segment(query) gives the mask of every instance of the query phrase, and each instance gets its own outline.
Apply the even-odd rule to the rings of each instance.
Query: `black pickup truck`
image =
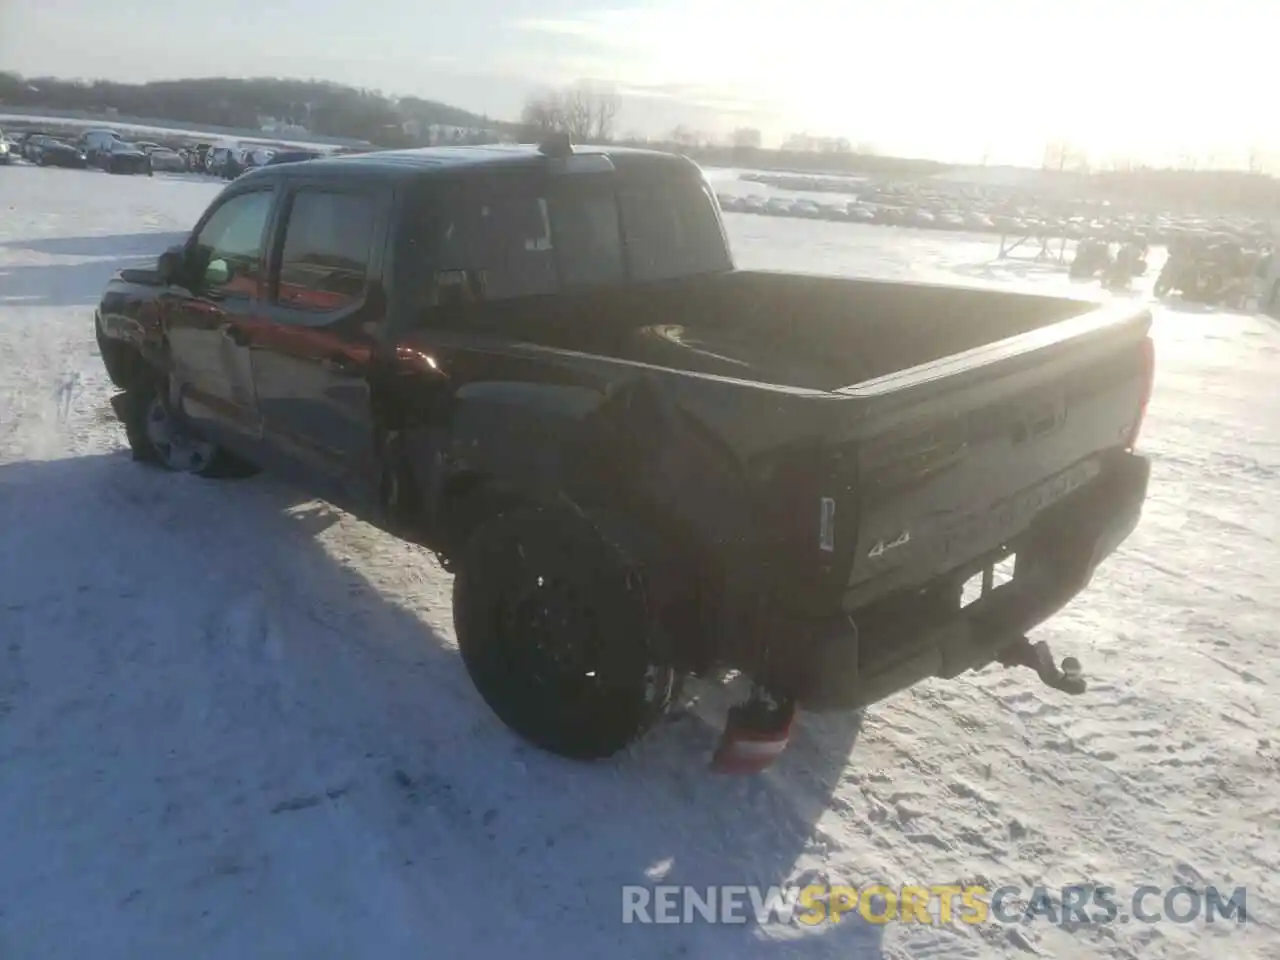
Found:
[[[505,724],[541,747],[574,758],[608,757],[639,737],[669,705],[684,677],[743,676],[750,691],[732,712],[715,764],[721,770],[760,770],[782,750],[796,710],[855,710],[931,676],[950,677],[994,662],[1032,667],[1046,683],[1070,693],[1084,689],[1078,666],[1025,635],[1075,596],[1140,519],[1149,462],[1133,452],[1154,379],[1148,311],[972,288],[735,270],[715,198],[694,162],[664,153],[553,144],[382,152],[265,167],[228,185],[182,245],[163,253],[153,269],[123,271],[109,286],[94,319],[102,358],[120,393],[112,401],[137,459],[211,477],[265,469],[434,551],[454,573],[454,615],[460,652],[481,695]]]

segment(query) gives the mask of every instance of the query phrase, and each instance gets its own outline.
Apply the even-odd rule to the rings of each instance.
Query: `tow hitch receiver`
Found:
[[[794,703],[787,701],[776,701],[761,691],[754,691],[747,701],[731,708],[721,739],[711,763],[711,769],[718,773],[744,775],[759,773],[771,766],[787,747],[795,713]]]
[[[1088,686],[1083,676],[1081,664],[1075,657],[1064,657],[1059,668],[1047,642],[1041,641],[1033,644],[1024,636],[1001,651],[997,656],[997,661],[1006,667],[1019,666],[1027,667],[1035,671],[1042,682],[1048,686],[1071,695],[1083,694]]]

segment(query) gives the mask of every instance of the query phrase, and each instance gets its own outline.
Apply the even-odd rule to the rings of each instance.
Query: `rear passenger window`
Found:
[[[335,311],[358,304],[364,296],[374,233],[376,206],[373,198],[363,194],[304,188],[295,194],[287,223],[278,279],[277,300],[280,305],[294,309],[323,313]]]
[[[625,276],[622,242],[617,200],[613,192],[577,190],[570,189],[550,199],[550,218],[563,284],[569,288],[622,282]]]
[[[497,300],[555,293],[564,290],[623,281],[625,270],[617,202],[612,191],[562,191],[545,196],[523,191],[482,188],[432,198],[411,218],[402,269],[423,287],[419,300],[422,307],[476,299]],[[421,270],[429,263],[435,281],[423,276]],[[475,276],[477,285],[469,285],[465,275]]]
[[[499,197],[487,202],[461,205],[452,209],[443,240],[451,250],[441,264],[479,269],[484,277],[484,297],[491,299],[500,299],[554,292],[557,288],[556,266],[546,201],[535,197]]]

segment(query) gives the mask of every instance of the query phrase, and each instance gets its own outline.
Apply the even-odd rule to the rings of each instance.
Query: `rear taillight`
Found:
[[[1153,339],[1149,336],[1142,341],[1140,348],[1141,364],[1141,388],[1138,412],[1125,445],[1127,449],[1134,449],[1143,425],[1153,390],[1155,360]]]

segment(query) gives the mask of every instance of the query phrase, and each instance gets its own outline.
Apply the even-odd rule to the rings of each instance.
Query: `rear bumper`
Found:
[[[951,677],[992,662],[996,653],[1057,612],[1088,585],[1098,565],[1132,533],[1139,521],[1149,482],[1149,460],[1124,452],[1109,458],[1096,479],[1038,516],[1031,527],[997,555],[986,556],[918,590],[883,598],[851,618],[842,616],[813,621],[775,617],[769,633],[790,642],[774,644],[762,681],[810,710],[848,710],[871,704],[932,676]],[[964,582],[1010,553],[1017,555],[1014,577],[962,609],[959,599]]]

